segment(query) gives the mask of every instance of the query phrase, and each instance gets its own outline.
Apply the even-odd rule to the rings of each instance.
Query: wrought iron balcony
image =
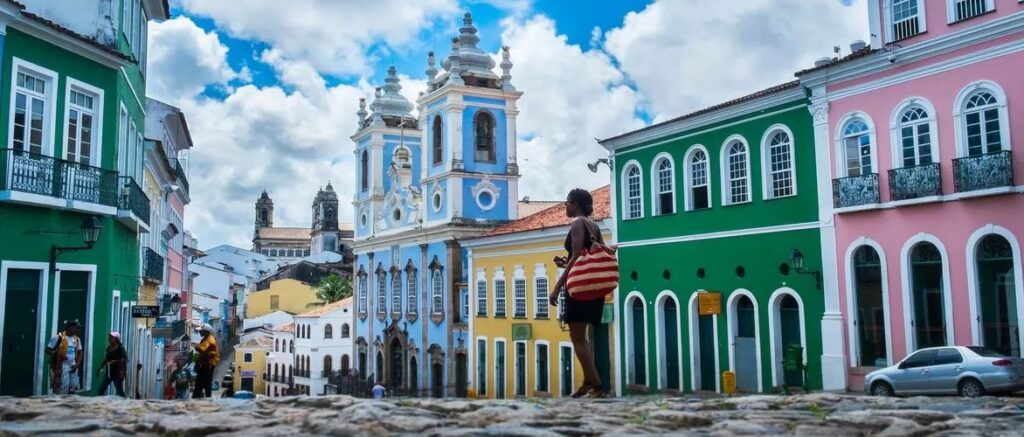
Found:
[[[1010,151],[1001,151],[982,155],[959,158],[953,160],[954,187],[956,192],[966,192],[1012,186],[1013,184],[1013,173],[1012,156]]]
[[[162,282],[164,269],[164,259],[160,254],[148,247],[144,249],[142,273],[143,278],[156,282]]]
[[[889,181],[890,201],[908,200],[941,195],[941,180],[939,163],[934,163],[893,169],[888,172]]]
[[[140,186],[135,182],[133,178],[126,176],[119,177],[121,190],[118,205],[118,210],[129,211],[133,214],[140,220],[148,225],[150,220],[150,200]]]
[[[189,193],[189,183],[188,181],[180,160],[175,160],[176,163],[175,168],[175,174],[176,180],[181,189],[187,194]]]
[[[879,178],[877,173],[871,173],[862,175],[833,179],[833,200],[835,208],[845,208],[871,204],[876,204],[880,202],[879,187]]]
[[[118,184],[117,172],[22,150],[10,149],[0,149],[0,169],[3,175],[0,179],[0,190],[13,191],[110,206],[117,206]]]

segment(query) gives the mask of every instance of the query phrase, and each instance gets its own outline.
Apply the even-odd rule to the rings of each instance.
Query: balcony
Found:
[[[1010,151],[1001,151],[982,155],[959,158],[953,160],[953,166],[954,188],[957,193],[962,193],[1008,187],[1013,185],[1013,175],[1012,156]]]
[[[888,170],[890,200],[893,202],[941,196],[941,186],[940,167],[938,163],[934,163]]]
[[[175,160],[176,163],[175,168],[175,173],[176,181],[183,191],[187,194],[189,193],[189,183],[186,176],[185,172],[181,164],[180,160]]]
[[[144,249],[143,260],[142,275],[145,280],[157,283],[162,283],[164,268],[164,259],[160,254],[148,247]]]
[[[834,207],[838,209],[843,208],[849,208],[867,205],[877,204],[880,202],[879,187],[879,178],[877,173],[872,173],[863,175],[838,178],[833,180],[833,199]]]
[[[21,150],[11,149],[0,149],[0,170],[2,174],[0,181],[0,200],[8,200],[13,202],[102,214],[115,215],[118,202],[118,179],[117,172]]]
[[[124,224],[134,230],[139,230],[140,226],[148,231],[148,227],[150,219],[150,200],[140,186],[131,177],[121,176],[119,180],[120,192],[118,200],[118,219]]]

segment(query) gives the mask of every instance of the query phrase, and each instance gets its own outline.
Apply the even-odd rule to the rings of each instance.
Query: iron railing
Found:
[[[941,195],[941,179],[939,162],[914,166],[892,169],[888,171],[890,201],[899,201]]]
[[[956,0],[953,8],[955,13],[954,22],[965,20],[981,15],[989,11],[985,0]]]
[[[136,183],[132,177],[124,176],[119,177],[121,190],[118,207],[118,209],[129,211],[142,221],[148,225],[150,220],[150,200],[141,187]]]
[[[117,206],[118,187],[117,172],[70,161],[59,159],[49,156],[16,149],[0,149],[2,177],[0,181],[0,190],[9,190],[86,202],[109,206]]]
[[[159,282],[163,280],[164,264],[164,260],[162,256],[152,249],[147,247],[144,251],[143,258],[143,272],[142,276],[147,279]]]
[[[960,158],[953,160],[953,168],[954,188],[956,192],[965,192],[1011,186],[1013,185],[1013,173],[1012,156],[1010,150]]]
[[[181,164],[181,160],[176,160],[175,173],[176,179],[180,187],[186,194],[189,193],[189,183],[184,170]]]
[[[877,173],[871,173],[862,175],[845,177],[833,179],[833,202],[835,208],[844,208],[870,204],[876,204],[880,202],[879,187],[879,178]]]
[[[893,24],[894,37],[894,41],[905,39],[916,35],[920,33],[919,18],[917,15],[897,22]]]

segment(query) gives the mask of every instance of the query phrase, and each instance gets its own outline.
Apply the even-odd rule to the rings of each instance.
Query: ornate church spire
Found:
[[[372,119],[371,124],[374,126],[383,126],[384,124],[381,111],[381,107],[382,87],[376,87],[374,96],[375,96],[373,103],[371,105],[372,115]]]
[[[458,38],[452,38],[452,53],[445,61],[449,76],[449,83],[456,85],[463,85],[465,84],[462,77],[461,58],[459,51],[460,42]]]
[[[428,89],[433,91],[438,70],[435,65],[435,55],[433,51],[428,52],[427,67],[425,71],[427,78]]]
[[[358,123],[357,126],[357,131],[362,129],[366,119],[368,115],[368,111],[366,109],[366,98],[359,98],[359,109],[357,112]]]
[[[510,58],[509,46],[502,46],[502,61],[500,65],[502,70],[501,83],[502,90],[507,91],[515,91],[515,87],[512,85],[511,80],[512,79],[510,71],[513,65]]]

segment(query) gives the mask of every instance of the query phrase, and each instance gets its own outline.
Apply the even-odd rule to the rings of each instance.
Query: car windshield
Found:
[[[967,346],[966,348],[970,350],[976,354],[983,357],[1003,357],[1004,355],[1000,353],[991,350],[984,347],[976,346]]]

